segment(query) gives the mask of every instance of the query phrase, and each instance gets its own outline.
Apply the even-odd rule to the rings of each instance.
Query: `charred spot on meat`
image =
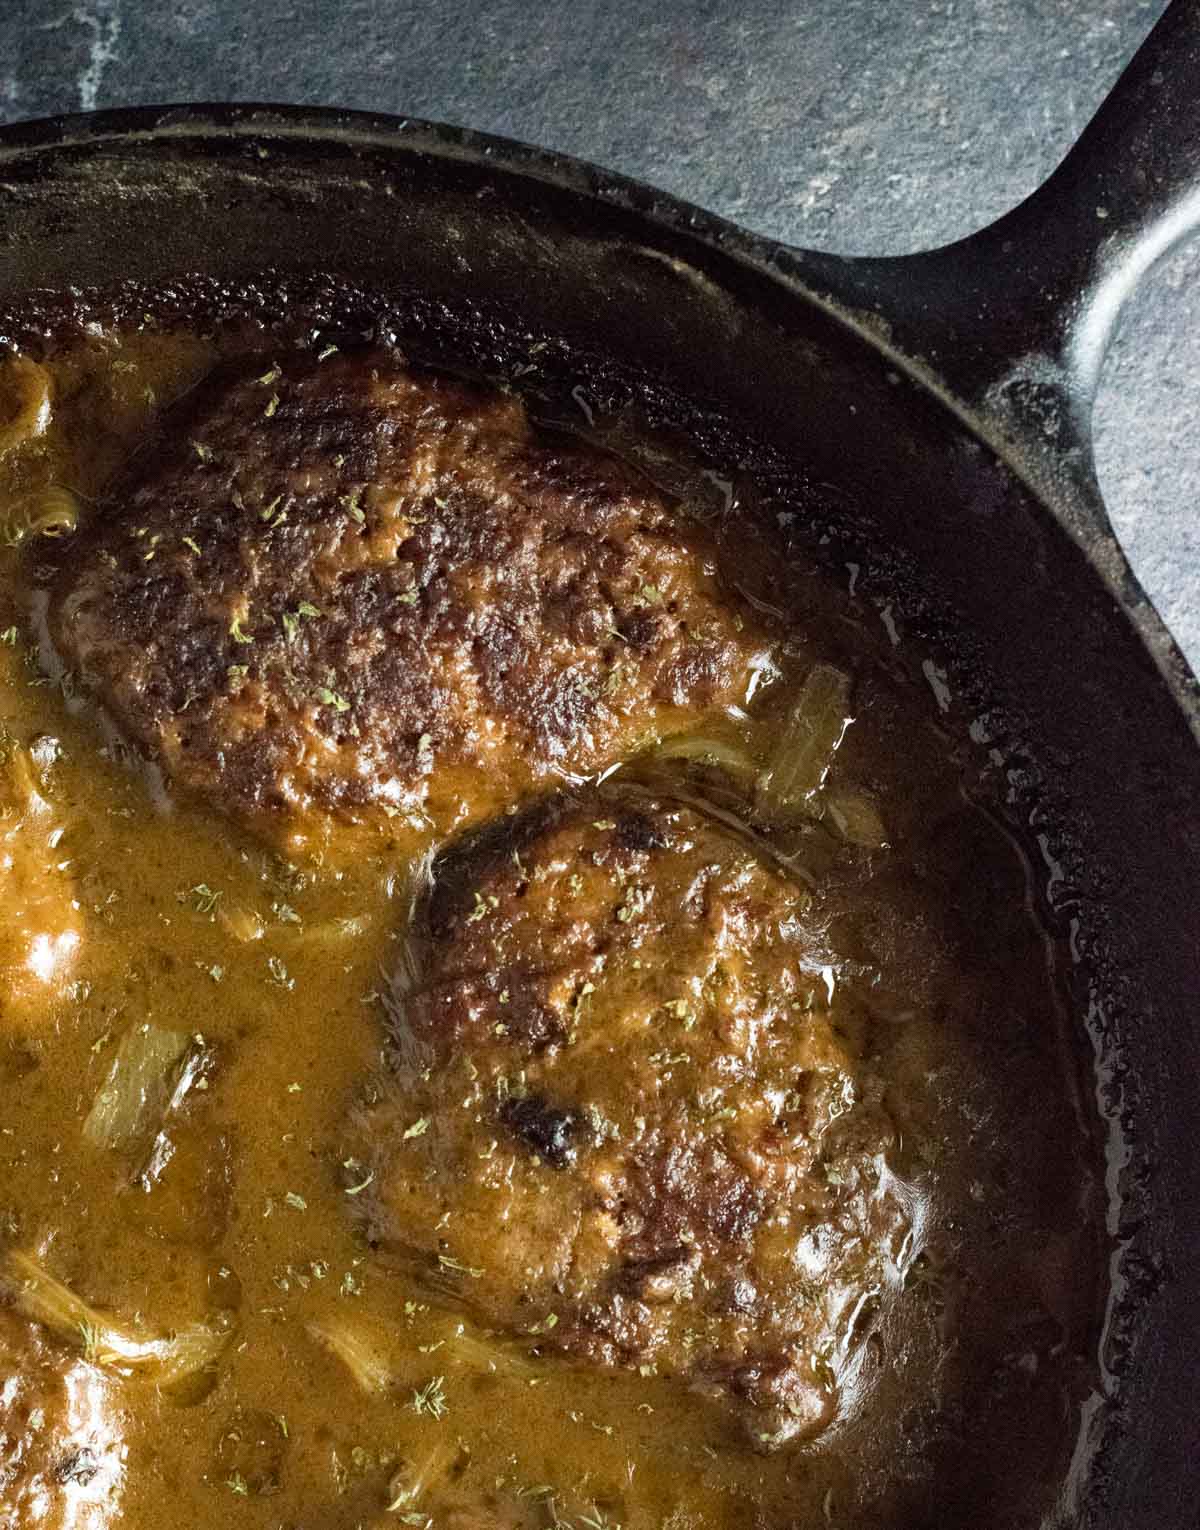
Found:
[[[555,1107],[539,1096],[522,1095],[506,1099],[500,1108],[500,1119],[513,1136],[523,1142],[545,1162],[554,1167],[566,1167],[574,1161],[576,1154],[574,1143],[578,1128],[578,1117],[575,1112]]]
[[[392,352],[377,349],[319,359],[306,354],[219,370],[168,416],[157,442],[136,455],[83,531],[63,541],[50,593],[47,631],[60,660],[172,782],[259,828],[399,816],[447,830],[505,806],[531,789],[593,771],[620,757],[648,732],[684,728],[706,709],[739,700],[770,644],[750,611],[720,588],[713,543],[630,468],[576,441],[537,434],[514,395],[412,370]]]
[[[895,1134],[877,1079],[844,1041],[818,972],[826,959],[820,898],[693,807],[651,797],[560,796],[474,834],[441,856],[410,936],[416,958],[392,1005],[393,1069],[368,1089],[348,1146],[370,1240],[457,1298],[481,1320],[593,1365],[674,1377],[730,1407],[760,1448],[817,1436],[837,1414],[840,1375],[855,1316],[891,1275],[908,1220],[886,1162]]]

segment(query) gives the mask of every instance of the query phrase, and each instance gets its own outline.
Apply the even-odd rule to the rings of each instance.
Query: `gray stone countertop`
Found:
[[[498,132],[572,153],[656,184],[752,228],[794,243],[846,253],[901,253],[942,243],[988,222],[1028,193],[1057,163],[1162,10],[1165,0],[713,0],[550,4],[543,0],[170,0],[4,0],[0,8],[0,122],[94,107],[166,102],[244,100],[338,105],[426,117]],[[1159,264],[1124,313],[1097,403],[1097,460],[1113,520],[1139,576],[1196,668],[1200,667],[1200,443],[1190,427],[1200,412],[1200,242],[1192,242]]]

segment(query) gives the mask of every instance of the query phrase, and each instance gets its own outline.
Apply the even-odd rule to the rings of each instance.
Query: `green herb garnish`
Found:
[[[190,889],[190,894],[194,901],[197,912],[203,914],[211,914],[222,896],[222,892],[213,890],[205,884],[198,884]]]
[[[447,1411],[447,1406],[444,1389],[444,1376],[433,1377],[422,1389],[414,1391],[411,1404],[413,1411],[420,1415],[426,1415],[436,1419],[441,1419]]]
[[[323,704],[332,706],[337,713],[344,713],[350,709],[350,703],[345,697],[325,686],[317,687],[316,693],[317,697]]]
[[[471,913],[467,915],[466,922],[470,924],[477,922],[485,917],[497,907],[499,901],[497,896],[492,894],[482,897],[477,890],[474,894],[475,905]]]
[[[267,959],[272,981],[278,986],[288,991],[292,990],[295,986],[295,979],[289,976],[286,966],[278,956],[272,956]]]
[[[619,922],[628,923],[642,914],[648,905],[650,895],[648,889],[632,884],[626,891],[623,901],[616,911],[616,916]]]

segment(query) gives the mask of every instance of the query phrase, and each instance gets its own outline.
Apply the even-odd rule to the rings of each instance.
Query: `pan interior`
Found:
[[[169,134],[14,153],[5,165],[0,337],[20,349],[38,348],[64,323],[130,321],[147,306],[172,322],[305,322],[334,337],[393,336],[415,360],[516,383],[548,424],[602,435],[627,450],[680,445],[717,494],[746,492],[801,515],[806,543],[838,569],[850,564],[865,600],[903,614],[908,643],[947,685],[978,749],[992,752],[1041,861],[1040,913],[1075,958],[1067,976],[1081,1043],[1094,1052],[1096,1116],[1106,1136],[1112,1276],[1095,1396],[1061,1509],[1065,1522],[1187,1524],[1189,1397],[1185,1360],[1196,1331],[1200,1164],[1190,1134],[1200,1047],[1194,1001],[1200,982],[1193,895],[1200,870],[1200,756],[1159,672],[1084,552],[1018,479],[910,378],[770,267],[770,253],[711,230],[693,235],[681,210],[587,184],[584,173],[517,163],[435,134],[356,141],[334,130],[322,141],[278,134],[267,124],[260,136]]]

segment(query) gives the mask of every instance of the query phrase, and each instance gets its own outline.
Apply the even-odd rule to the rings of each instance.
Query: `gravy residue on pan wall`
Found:
[[[711,715],[680,747],[649,738],[615,777],[750,816],[797,696],[813,672],[850,676],[849,723],[804,814],[766,837],[823,890],[828,950],[795,999],[893,1126],[870,1190],[901,1209],[877,1247],[850,1248],[861,1227],[830,1233],[852,1301],[820,1310],[832,1420],[806,1438],[760,1450],[723,1401],[652,1365],[606,1371],[557,1354],[547,1331],[505,1332],[487,1264],[508,1245],[475,1217],[445,1262],[468,1279],[433,1282],[368,1241],[361,1207],[363,1094],[389,1065],[387,1024],[414,866],[437,834],[400,818],[356,832],[352,857],[322,824],[294,837],[289,858],[207,806],[170,796],[71,682],[52,679],[34,616],[50,535],[103,510],[103,490],[172,402],[226,356],[271,349],[251,328],[204,336],[94,327],[0,373],[0,478],[9,545],[0,554],[0,689],[4,922],[0,937],[0,1524],[4,1530],[197,1527],[514,1526],[626,1527],[1015,1525],[1038,1522],[1066,1465],[1091,1372],[1100,1278],[1093,1130],[1071,1058],[1054,941],[1039,924],[1024,854],[956,717],[902,644],[898,625],[812,559],[754,526],[751,492],[719,522],[723,572],[775,636],[778,656],[742,704]],[[690,508],[711,519],[730,486],[679,464]],[[677,1069],[692,1046],[665,972],[659,1021]],[[620,1113],[622,1054],[589,1053],[599,1095]],[[835,1192],[844,1166],[831,1155],[822,1168]]]

